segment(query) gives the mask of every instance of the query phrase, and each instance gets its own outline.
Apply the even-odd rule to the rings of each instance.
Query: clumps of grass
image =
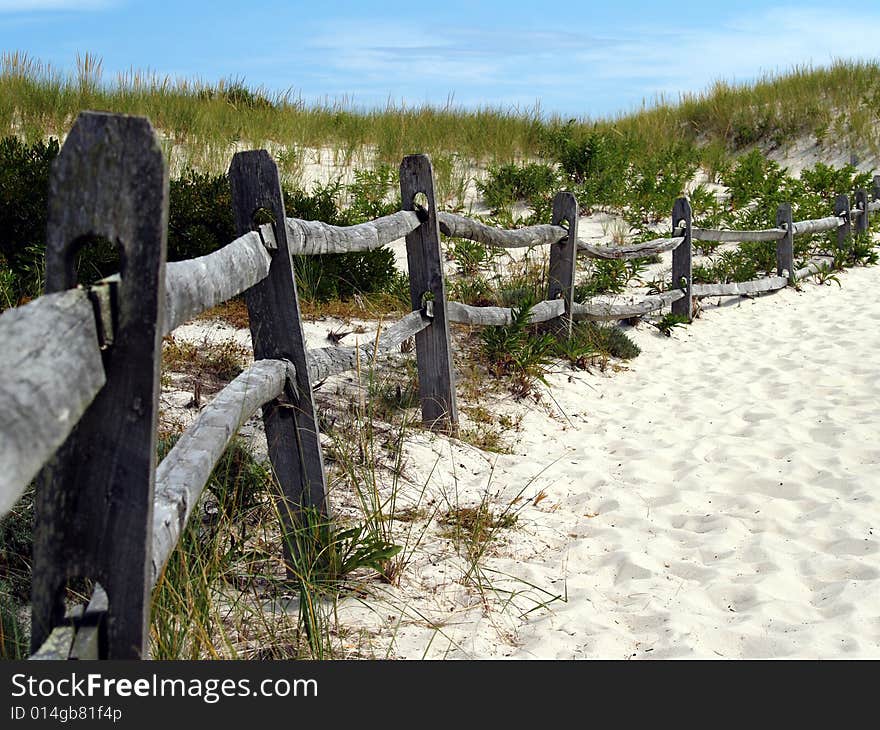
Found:
[[[530,392],[536,380],[543,381],[553,361],[555,340],[551,334],[546,332],[538,333],[530,326],[529,317],[535,300],[528,295],[520,305],[511,308],[511,325],[487,327],[480,333],[482,352],[488,361],[490,372],[497,376],[509,376],[512,380],[514,392],[523,395]]]
[[[575,323],[573,330],[573,336],[583,343],[585,347],[592,347],[599,354],[624,360],[634,359],[642,351],[620,327],[589,321]]]
[[[652,323],[663,336],[671,337],[673,329],[677,327],[687,325],[689,321],[687,316],[679,314],[667,313],[660,318],[657,322]]]
[[[23,619],[23,608],[30,602],[31,582],[32,534],[34,507],[34,487],[30,486],[10,511],[0,519],[0,659],[24,659],[29,655],[30,627]]]
[[[465,406],[461,410],[466,413],[473,425],[462,427],[458,435],[459,440],[485,451],[506,454],[513,453],[506,436],[520,427],[521,417],[517,420],[506,414],[502,414],[496,418],[495,414],[482,405]]]
[[[230,339],[213,342],[205,339],[200,343],[180,340],[171,335],[166,338],[163,349],[163,369],[189,377],[189,384],[196,392],[196,401],[200,392],[215,392],[242,372],[249,358],[249,350]]]
[[[560,182],[558,174],[551,166],[540,163],[530,163],[523,165],[511,163],[489,168],[487,179],[476,184],[487,206],[497,214],[508,209],[516,203],[527,203],[533,210],[533,214],[528,223],[546,222],[552,209],[552,200],[559,187]]]
[[[483,501],[479,505],[472,507],[453,506],[438,516],[438,523],[444,528],[440,535],[451,540],[457,546],[464,549],[470,557],[482,555],[491,541],[495,538],[497,531],[501,529],[512,529],[517,523],[518,515],[508,509],[496,514],[487,503]]]

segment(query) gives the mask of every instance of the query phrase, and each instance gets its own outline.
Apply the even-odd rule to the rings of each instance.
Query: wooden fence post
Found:
[[[692,209],[687,198],[676,198],[672,213],[672,223],[673,235],[677,235],[675,230],[682,229],[683,242],[673,250],[672,273],[672,288],[682,290],[686,296],[673,302],[670,308],[673,314],[684,315],[690,323],[693,317],[692,282]]]
[[[880,200],[880,175],[876,175],[873,177],[872,192],[872,201]]]
[[[406,236],[406,243],[412,310],[424,309],[429,302],[434,316],[431,326],[418,333],[415,338],[423,425],[433,430],[454,433],[458,430],[458,415],[456,402],[440,238],[434,192],[432,166],[427,155],[412,155],[404,158],[400,167],[400,182],[403,210],[416,210],[415,196],[420,193],[426,195],[427,205],[425,219],[419,227]]]
[[[840,249],[844,248],[851,237],[851,230],[850,207],[849,197],[845,194],[839,194],[835,200],[834,213],[843,219],[843,224],[837,228],[837,247]]]
[[[327,512],[324,464],[309,372],[292,260],[290,256],[283,199],[277,167],[266,150],[239,152],[233,158],[229,173],[237,234],[242,235],[255,228],[254,215],[263,208],[274,216],[274,230],[277,247],[273,252],[268,276],[245,292],[255,359],[283,359],[294,363],[296,374],[295,386],[288,381],[285,391],[286,404],[277,399],[264,405],[262,409],[269,454],[283,497],[278,504],[282,522],[284,550],[289,576],[292,572],[294,545],[291,540],[298,513],[305,507],[314,507]]]
[[[147,118],[84,112],[78,117],[53,168],[50,179],[46,253],[46,293],[56,292],[76,287],[75,254],[89,236],[103,236],[122,250],[120,280],[115,289],[115,330],[112,344],[102,352],[106,383],[66,441],[42,471],[36,495],[32,595],[32,651],[36,651],[63,618],[66,581],[75,578],[95,579],[107,593],[106,630],[99,651],[100,658],[133,659],[146,657],[149,639],[151,539],[156,453],[156,435],[161,351],[168,202],[168,175],[159,143]]]
[[[868,195],[865,189],[858,189],[855,194],[855,205],[858,210],[861,210],[861,214],[855,219],[855,231],[856,235],[864,233],[868,230],[869,224]]]
[[[572,322],[572,304],[574,296],[574,289],[577,251],[578,203],[574,195],[569,192],[560,192],[554,197],[552,213],[552,224],[568,227],[568,236],[557,243],[551,245],[550,251],[548,299],[553,300],[561,297],[565,300],[566,306],[565,324],[570,333]]]
[[[785,236],[776,242],[777,276],[782,276],[786,270],[789,283],[794,283],[795,275],[793,260],[793,221],[791,204],[786,202],[779,205],[776,217],[776,226],[786,229]]]

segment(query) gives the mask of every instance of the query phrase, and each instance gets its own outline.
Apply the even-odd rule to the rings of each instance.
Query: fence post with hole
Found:
[[[856,217],[854,226],[856,235],[862,234],[868,231],[869,223],[868,196],[866,189],[860,189],[856,191],[854,201],[856,210],[861,212]]]
[[[672,215],[673,236],[683,236],[683,242],[673,250],[672,271],[672,287],[683,292],[685,296],[671,303],[671,313],[685,316],[690,323],[693,317],[692,282],[692,209],[687,198],[682,197],[675,200]]]
[[[776,241],[777,276],[783,276],[784,271],[790,283],[794,283],[795,279],[793,244],[794,239],[791,203],[785,202],[779,205],[776,216],[776,226],[785,230],[785,235]]]
[[[844,249],[851,238],[851,229],[850,206],[849,197],[845,194],[840,194],[835,198],[834,214],[842,219],[842,224],[837,229],[837,245],[838,249]]]
[[[36,652],[64,618],[67,581],[82,577],[98,583],[92,606],[102,606],[89,620],[103,623],[96,654],[102,659],[144,659],[148,652],[150,603],[151,534],[154,490],[168,206],[168,173],[157,138],[147,118],[90,113],[80,114],[54,164],[50,179],[46,251],[46,293],[58,292],[76,287],[75,253],[92,238],[100,235],[116,245],[121,254],[120,280],[113,285],[114,335],[102,353],[106,383],[63,445],[41,473],[36,494],[32,594],[32,652]]]
[[[400,167],[400,183],[403,211],[417,210],[424,219],[419,227],[405,236],[410,283],[411,305],[413,310],[428,309],[432,310],[432,325],[415,335],[422,419],[425,426],[436,431],[455,433],[458,428],[458,415],[456,402],[442,257],[431,163],[427,155],[412,155],[404,158]],[[415,197],[423,193],[427,204],[420,211]]]
[[[552,213],[552,225],[567,227],[568,235],[558,242],[551,245],[550,250],[548,299],[553,300],[561,297],[565,300],[566,310],[565,325],[570,335],[572,324],[572,304],[574,296],[574,290],[577,250],[578,204],[574,195],[569,192],[560,192],[554,197]]]
[[[237,234],[242,235],[256,228],[256,216],[262,209],[272,215],[276,244],[267,276],[245,292],[255,359],[287,360],[294,365],[296,382],[287,381],[284,396],[264,405],[262,411],[270,459],[281,490],[277,503],[281,518],[283,546],[289,577],[292,573],[297,546],[293,543],[296,525],[304,508],[313,508],[326,513],[326,490],[324,466],[292,260],[290,255],[283,199],[277,167],[266,150],[237,153],[233,158],[229,173]]]

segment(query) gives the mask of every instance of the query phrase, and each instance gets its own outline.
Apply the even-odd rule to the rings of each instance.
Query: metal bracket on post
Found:
[[[867,191],[863,189],[856,190],[854,202],[856,209],[862,211],[856,218],[854,227],[856,235],[864,233],[868,230],[869,224],[869,219],[868,198]]]
[[[168,205],[168,174],[158,140],[147,118],[85,112],[78,117],[54,166],[50,178],[46,262],[46,293],[62,291],[76,286],[75,256],[88,237],[103,236],[121,249],[117,320],[111,344],[102,352],[106,383],[53,459],[42,470],[36,495],[32,595],[32,651],[37,651],[55,627],[64,623],[66,582],[77,577],[95,580],[106,590],[106,659],[136,659],[146,657],[149,639],[151,539],[156,453],[156,442]]]
[[[671,303],[671,313],[685,316],[690,323],[693,317],[692,280],[692,211],[688,198],[678,198],[675,202],[672,213],[672,225],[673,235],[679,234],[679,228],[684,239],[682,243],[673,250],[672,273],[672,286],[683,291],[685,296]]]
[[[845,248],[851,237],[852,226],[851,225],[849,197],[845,194],[841,194],[836,197],[835,202],[834,211],[835,215],[841,218],[844,223],[837,228],[837,247],[841,249]]]
[[[326,513],[326,480],[317,418],[315,409],[292,261],[290,256],[283,198],[277,167],[266,150],[236,153],[229,172],[237,234],[243,235],[255,226],[254,215],[263,208],[273,215],[276,244],[268,276],[245,292],[255,359],[283,359],[293,363],[296,374],[295,388],[288,382],[284,398],[263,405],[263,415],[269,454],[283,497],[278,503],[284,535],[292,538],[296,519],[303,508],[314,507]],[[284,551],[289,576],[292,576],[292,553],[296,548],[290,539],[284,539]]]
[[[427,197],[426,215],[420,226],[406,236],[406,245],[412,310],[422,309],[426,301],[432,301],[432,325],[415,335],[421,407],[424,425],[433,430],[455,434],[459,426],[453,372],[439,227],[435,200],[432,167],[427,155],[414,155],[403,158],[400,169],[400,181],[403,210],[418,210],[415,199],[419,192]]]
[[[564,222],[569,231],[567,237],[552,245],[550,251],[548,299],[552,300],[562,297],[566,305],[565,324],[570,336],[573,319],[572,310],[577,250],[577,237],[579,212],[577,200],[571,192],[559,192],[553,200],[552,224],[562,226]]]
[[[795,283],[795,276],[793,260],[793,222],[791,204],[786,202],[779,205],[776,217],[776,226],[785,229],[785,236],[776,241],[777,276],[783,276],[783,272],[787,272],[788,283]]]

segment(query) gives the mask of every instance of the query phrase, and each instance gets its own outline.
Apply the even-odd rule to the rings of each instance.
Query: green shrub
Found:
[[[47,218],[47,197],[49,174],[52,163],[59,153],[59,144],[55,138],[46,143],[40,141],[28,146],[15,137],[0,139],[0,256],[9,272],[4,281],[5,297],[16,304],[24,297],[31,298],[38,296],[42,287],[42,255]]]
[[[181,177],[170,182],[169,193],[168,261],[177,261],[206,255],[221,248],[236,238],[236,234],[229,181],[225,175],[211,175],[188,169]]]
[[[639,355],[641,350],[622,329],[616,326],[602,324],[590,321],[576,323],[578,335],[582,342],[590,344],[597,352],[622,359],[631,359]]]
[[[494,211],[502,210],[512,204],[519,202],[528,203],[531,207],[546,210],[558,189],[558,176],[553,168],[544,164],[531,163],[524,165],[508,164],[490,168],[487,180],[478,182],[478,188],[487,206]]]

